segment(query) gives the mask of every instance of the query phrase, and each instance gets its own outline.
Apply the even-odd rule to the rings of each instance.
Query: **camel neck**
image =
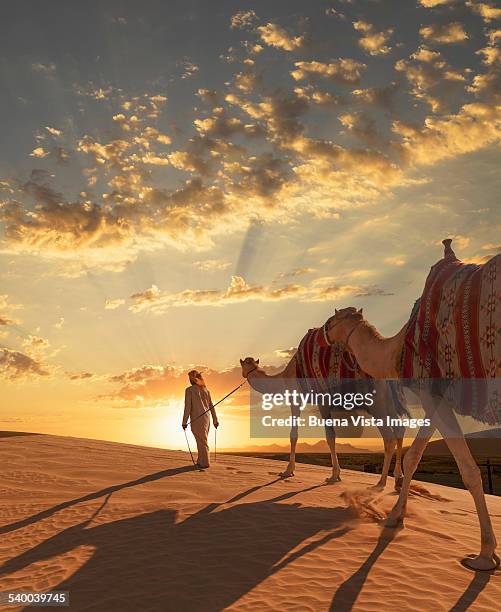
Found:
[[[355,356],[362,370],[374,378],[398,378],[399,374],[399,370],[398,366],[404,340],[406,325],[394,336],[386,338],[378,334],[374,327],[364,321],[356,327],[350,335],[349,343],[349,347]]]

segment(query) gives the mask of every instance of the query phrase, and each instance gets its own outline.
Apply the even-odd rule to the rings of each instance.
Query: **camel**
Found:
[[[385,522],[386,527],[402,526],[412,478],[429,440],[436,430],[443,436],[457,464],[465,486],[473,497],[480,525],[481,537],[480,553],[463,558],[462,565],[474,570],[491,570],[499,566],[500,560],[496,553],[496,541],[486,503],[480,471],[467,445],[454,412],[469,414],[486,423],[499,425],[501,416],[499,403],[493,413],[481,407],[475,414],[472,403],[478,399],[478,393],[470,393],[474,386],[501,377],[501,335],[488,333],[501,327],[501,310],[498,297],[501,289],[501,253],[480,266],[462,263],[451,248],[451,239],[443,240],[444,256],[431,269],[426,281],[423,294],[416,304],[410,319],[394,337],[384,337],[364,319],[362,310],[351,307],[338,310],[326,323],[325,330],[330,342],[344,342],[364,371],[377,379],[402,379],[419,397],[426,415],[430,417],[430,425],[419,430],[403,461],[404,478],[398,499]],[[466,389],[466,393],[461,392],[461,398],[469,400],[469,406],[456,399],[451,403],[450,388]]]
[[[282,371],[272,375],[266,373],[259,365],[259,359],[248,357],[240,361],[243,375],[255,390],[261,391],[259,381],[276,379],[279,383],[281,378],[292,382],[286,384],[289,389],[295,385],[299,387],[298,378],[312,377],[311,373],[305,375],[299,353],[304,343],[323,328],[316,328],[309,331],[300,343],[299,348]],[[384,461],[380,479],[374,488],[382,489],[386,486],[389,469],[394,452],[396,447],[396,460],[394,473],[395,481],[395,488],[399,490],[402,479],[401,454],[404,429],[398,428],[380,427],[384,442]],[[388,395],[389,388],[385,385],[380,388],[374,405],[371,409],[371,415],[376,417],[397,416],[407,413],[401,402]],[[342,359],[350,356],[345,354],[344,346],[335,343],[332,353],[336,350],[341,357],[339,362],[328,375],[338,379],[347,376],[358,379],[367,377],[357,368],[349,365],[350,371],[348,375],[343,367]],[[334,483],[340,480],[340,469],[335,446],[335,432],[334,427],[326,428],[326,439],[331,454],[332,474],[325,482]],[[290,435],[290,447],[289,462],[285,471],[279,475],[285,479],[294,475],[298,431],[297,427],[292,427]],[[291,412],[293,416],[299,416],[299,409],[291,405]]]

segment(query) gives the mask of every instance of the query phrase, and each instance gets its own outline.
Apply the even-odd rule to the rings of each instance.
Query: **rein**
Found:
[[[346,339],[343,341],[339,341],[339,343],[345,346],[347,351],[351,352],[349,345],[349,341],[353,333],[360,323],[362,323],[363,319],[360,319],[353,327],[348,333]],[[343,363],[344,363],[348,370],[352,372],[357,372],[358,370],[357,365],[353,366],[347,362],[347,361],[343,353],[341,357]],[[340,324],[342,320],[336,322],[328,328],[324,328],[324,335],[328,340],[328,332],[336,326]]]
[[[337,341],[341,344],[345,345],[348,350],[349,348],[349,344],[348,344],[352,334],[358,326],[358,325],[362,323],[364,319],[360,319],[353,327],[348,333],[346,339],[343,341]],[[328,332],[338,325],[343,322],[343,320],[339,320],[335,322],[329,327],[327,328],[326,329],[324,325],[325,332],[325,336],[328,340]]]

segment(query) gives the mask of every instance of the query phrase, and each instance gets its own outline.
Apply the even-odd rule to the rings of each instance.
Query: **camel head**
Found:
[[[357,309],[354,307],[346,307],[348,308],[335,309],[335,314],[327,320],[325,327],[327,334],[330,343],[339,342],[344,342],[354,327],[356,325],[363,320],[363,308]]]
[[[247,379],[248,374],[253,371],[257,369],[259,365],[259,359],[255,360],[254,358],[250,357],[246,357],[244,360],[240,359],[240,363],[242,368],[242,376]]]

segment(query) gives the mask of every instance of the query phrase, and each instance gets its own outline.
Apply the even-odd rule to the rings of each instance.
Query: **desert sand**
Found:
[[[404,530],[385,531],[378,523],[395,501],[392,478],[384,492],[370,490],[378,476],[344,470],[342,483],[323,485],[331,470],[321,466],[298,465],[294,479],[277,480],[282,462],[224,455],[205,472],[194,472],[188,453],[107,442],[45,435],[11,434],[0,437],[0,590],[69,590],[72,610],[242,610],[347,610],[380,611],[390,607],[396,610],[496,610],[501,599],[501,573],[474,573],[460,566],[459,558],[479,550],[479,533],[473,504],[467,491],[424,483],[415,483]],[[501,536],[501,498],[487,497],[497,534]]]

